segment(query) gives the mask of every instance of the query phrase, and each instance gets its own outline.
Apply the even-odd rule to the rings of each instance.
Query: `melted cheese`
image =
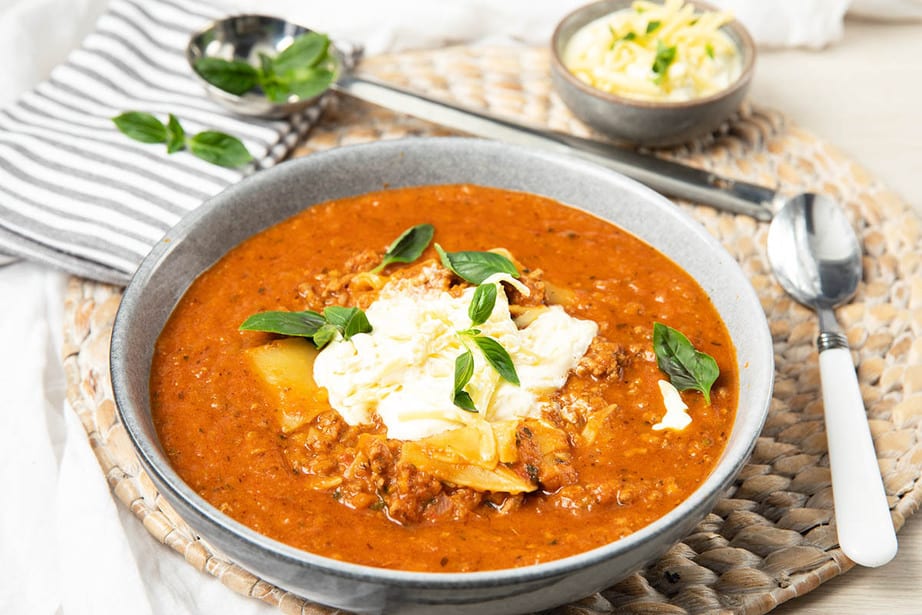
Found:
[[[562,54],[563,63],[573,74],[593,87],[606,92],[631,98],[662,101],[682,101],[710,95],[728,87],[737,80],[742,70],[740,54],[734,42],[719,29],[733,18],[726,12],[695,13],[694,7],[679,0],[669,0],[663,5],[646,2],[635,2],[632,7],[606,15],[584,26],[573,35]],[[653,68],[660,48],[675,48],[675,55],[664,75],[658,75]]]
[[[543,397],[563,386],[571,370],[578,364],[598,330],[596,323],[571,317],[559,306],[551,306],[521,331],[510,316],[508,302],[500,282],[512,283],[527,294],[528,289],[507,275],[496,275],[484,282],[498,285],[496,304],[488,320],[477,328],[498,341],[510,353],[522,386],[516,386],[502,380],[473,344],[474,374],[466,388],[479,412],[469,413],[452,404],[455,359],[466,349],[459,331],[470,328],[468,310],[475,288],[467,288],[459,298],[439,290],[408,290],[390,283],[381,290],[379,297],[365,312],[374,330],[329,344],[315,359],[313,376],[318,385],[327,389],[331,406],[351,425],[371,423],[377,415],[386,427],[389,439],[414,440],[481,422],[491,423],[541,415]]]
[[[664,380],[659,380],[658,382],[666,410],[666,414],[662,418],[659,423],[652,426],[654,430],[672,429],[673,430],[684,430],[692,421],[691,416],[687,413],[688,407],[683,401],[679,392],[672,384]]]

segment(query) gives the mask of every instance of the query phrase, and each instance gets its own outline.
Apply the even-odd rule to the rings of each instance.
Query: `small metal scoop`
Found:
[[[838,539],[843,552],[856,563],[866,566],[880,566],[890,561],[897,552],[897,542],[861,395],[847,340],[836,320],[833,309],[847,302],[854,296],[862,274],[861,247],[843,211],[836,202],[822,195],[804,194],[788,200],[774,217],[768,232],[768,257],[776,277],[783,288],[799,302],[816,310],[820,323],[818,345],[826,430]]]

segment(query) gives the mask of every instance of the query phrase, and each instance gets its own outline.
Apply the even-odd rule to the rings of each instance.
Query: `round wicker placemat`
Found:
[[[772,279],[764,254],[767,226],[748,219],[682,203],[738,259],[761,298],[774,337],[776,378],[770,416],[749,464],[714,510],[689,535],[649,568],[585,600],[554,610],[558,613],[764,613],[854,566],[837,548],[815,345],[817,326],[812,313],[786,297]],[[663,154],[730,177],[781,187],[785,192],[816,191],[831,195],[846,207],[865,247],[865,278],[854,301],[839,312],[858,362],[859,378],[896,527],[918,508],[922,496],[922,339],[915,339],[922,327],[922,242],[918,215],[849,159],[805,131],[784,122],[780,114],[747,106],[717,134],[705,141]],[[133,512],[155,538],[182,554],[190,564],[215,576],[233,590],[277,606],[284,613],[333,613],[254,577],[196,536],[158,493],[143,471],[116,413],[108,373],[108,342],[121,289],[75,278],[70,281],[65,310],[64,360],[70,401],[77,412],[115,495]],[[367,59],[362,69],[372,76],[460,103],[581,135],[590,134],[550,92],[545,51],[519,48],[451,48]],[[343,100],[332,107],[297,155],[350,143],[448,132],[437,127],[351,100]]]

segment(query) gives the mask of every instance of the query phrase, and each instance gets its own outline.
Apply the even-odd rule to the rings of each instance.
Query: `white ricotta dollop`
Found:
[[[498,285],[496,304],[488,320],[476,328],[495,339],[510,353],[522,386],[516,386],[501,379],[473,344],[474,374],[466,388],[479,412],[468,413],[453,404],[454,360],[466,349],[459,331],[470,328],[468,310],[475,288],[467,288],[459,298],[438,290],[408,290],[388,283],[366,312],[373,331],[330,343],[317,357],[314,364],[315,383],[327,389],[331,406],[351,425],[371,423],[376,413],[387,428],[388,438],[415,440],[480,421],[495,421],[541,416],[541,397],[563,386],[572,370],[585,353],[598,330],[596,322],[572,318],[559,306],[551,306],[521,331],[512,320],[501,281],[511,282],[526,293],[528,289],[507,275],[497,274],[484,282]]]
[[[692,421],[691,416],[687,413],[688,407],[682,399],[678,390],[670,382],[663,380],[659,380],[658,383],[664,402],[666,413],[659,422],[651,427],[655,430],[671,429],[674,430],[684,430]]]

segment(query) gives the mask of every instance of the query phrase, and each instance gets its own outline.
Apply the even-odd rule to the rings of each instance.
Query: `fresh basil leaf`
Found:
[[[462,409],[471,412],[478,412],[469,393],[463,390],[473,376],[474,366],[473,354],[468,348],[463,353],[456,358],[455,363],[453,394],[453,403]]]
[[[331,324],[337,327],[342,332],[344,340],[349,340],[353,336],[359,333],[368,333],[372,331],[372,327],[365,313],[361,309],[354,307],[348,307],[332,306],[324,309],[323,314],[324,318]]]
[[[449,253],[444,251],[437,242],[434,246],[440,257],[442,264],[463,279],[473,284],[480,284],[491,275],[498,273],[506,273],[516,277],[520,276],[514,264],[506,257],[500,254],[489,252],[466,251]]]
[[[469,393],[463,390],[454,394],[453,403],[463,410],[473,413],[477,413],[478,411]]]
[[[261,331],[291,336],[308,337],[313,337],[321,327],[325,325],[326,321],[322,315],[310,310],[299,312],[273,311],[262,312],[252,315],[239,326],[239,330]]]
[[[656,54],[652,68],[652,70],[656,76],[654,81],[659,84],[666,76],[667,70],[674,60],[676,55],[676,46],[667,46],[660,40],[658,40]]]
[[[480,284],[476,289],[468,310],[469,316],[472,322],[472,326],[476,326],[485,323],[491,315],[495,305],[497,294],[497,288],[495,284]]]
[[[327,58],[330,41],[326,35],[313,32],[308,32],[295,38],[292,43],[278,54],[275,58],[273,64],[275,72],[281,74],[302,68],[310,68],[316,66]]]
[[[145,143],[167,143],[167,127],[154,116],[148,113],[129,111],[112,118],[117,128],[125,135],[137,141]]]
[[[679,390],[698,390],[703,394],[708,405],[710,404],[710,391],[719,374],[719,368],[714,358],[696,349],[684,334],[673,328],[657,322],[653,330],[653,344],[659,368],[668,375],[672,384]]]
[[[258,72],[258,83],[264,94],[271,102],[282,103],[288,102],[289,93],[286,85],[284,85],[274,69],[273,58],[264,53],[259,53],[260,64],[260,68]]]
[[[313,340],[315,345],[318,349],[322,349],[332,341],[340,331],[338,327],[332,324],[328,323],[320,327],[313,336]]]
[[[410,263],[419,258],[431,241],[434,234],[434,228],[432,224],[425,223],[408,228],[388,247],[381,263],[371,273],[378,273],[388,265],[395,262]]]
[[[624,35],[621,40],[627,41],[631,41],[636,39],[636,35],[637,36],[635,32],[631,31]]]
[[[656,20],[652,20],[647,23],[645,34],[649,34],[653,32],[658,29],[661,25],[661,21]]]
[[[490,337],[480,335],[471,338],[480,349],[488,362],[499,374],[503,379],[515,385],[521,385],[513,362],[509,354],[498,341]]]
[[[215,131],[205,131],[195,135],[187,141],[188,148],[194,155],[206,161],[223,167],[234,168],[240,167],[252,160],[252,156],[240,140],[227,134]]]
[[[296,78],[286,77],[285,83],[287,84],[288,92],[295,95],[301,100],[307,100],[318,96],[327,90],[332,82],[335,75],[333,71],[327,68],[312,68]]]
[[[185,132],[179,121],[174,114],[170,113],[167,128],[168,135],[167,146],[167,152],[171,154],[181,150],[185,147]]]
[[[455,359],[454,384],[454,393],[456,394],[462,390],[469,382],[473,376],[474,368],[474,361],[472,352],[468,349],[464,349],[466,350]]]
[[[481,330],[476,328],[469,328],[469,329],[458,331],[458,334],[464,336],[475,336],[481,334]]]
[[[237,95],[241,95],[253,89],[259,82],[257,69],[246,62],[237,60],[231,61],[210,57],[202,57],[195,62],[195,69],[207,82],[222,90]]]

